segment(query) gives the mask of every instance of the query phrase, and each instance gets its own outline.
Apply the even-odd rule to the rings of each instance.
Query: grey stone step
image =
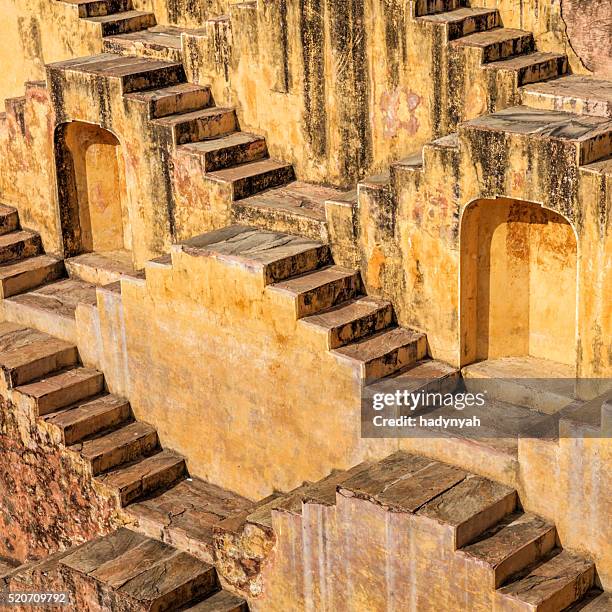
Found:
[[[390,375],[425,358],[427,353],[427,342],[424,334],[400,327],[395,327],[331,351],[334,355],[355,365],[358,369],[360,376],[367,384]]]
[[[50,373],[76,364],[78,358],[76,346],[39,331],[20,325],[4,321],[0,326],[0,389],[10,389],[25,384],[42,377]]]
[[[155,13],[133,10],[93,17],[87,17],[86,20],[98,25],[102,36],[105,37],[143,30],[156,25]]]
[[[77,367],[58,373],[16,388],[13,394],[14,402],[27,404],[40,416],[41,416],[101,393],[104,387],[104,377],[102,373],[94,369],[82,367]]]
[[[390,302],[376,298],[365,296],[347,302],[304,318],[303,322],[318,329],[328,336],[328,347],[332,349],[337,348],[364,337],[380,331],[388,327],[393,323],[394,317],[393,308]]]
[[[0,204],[0,235],[15,231],[19,228],[19,218],[17,210],[13,207],[2,204]]]
[[[131,417],[131,410],[129,402],[125,399],[112,394],[109,394],[83,402],[78,402],[74,405],[49,414],[43,418],[46,422],[60,431],[63,442],[68,446],[73,445],[87,438],[108,430],[115,428],[119,425],[127,422]]]
[[[272,285],[270,289],[276,292],[284,293],[295,300],[296,318],[301,318],[311,315],[356,297],[363,293],[363,286],[359,272],[333,265],[300,275]]]
[[[565,550],[563,550],[531,571],[528,575],[498,590],[499,601],[515,605],[522,604],[525,608],[539,612],[551,610],[563,610],[582,598],[593,587],[595,575],[595,564],[591,561]]]
[[[430,14],[419,18],[420,21],[432,23],[445,26],[448,32],[447,36],[448,40],[454,40],[476,32],[488,31],[501,25],[499,13],[497,9],[477,8],[469,8],[463,7],[447,12]]]
[[[490,570],[493,588],[497,589],[513,575],[529,566],[554,549],[556,544],[556,530],[554,525],[533,514],[519,512],[509,516],[503,521],[486,532],[476,541],[462,548],[462,552]]]
[[[239,264],[250,270],[262,275],[265,285],[314,270],[331,262],[330,246],[306,238],[239,225],[233,225],[192,238],[176,247],[193,256],[212,257],[235,265]]]
[[[254,161],[260,160],[269,157],[265,138],[245,132],[235,132],[224,136],[209,140],[181,145],[179,149],[181,153],[196,156],[201,160],[202,169],[206,172],[211,172]]]
[[[201,110],[212,105],[212,95],[210,87],[188,83],[181,83],[169,87],[126,94],[124,98],[141,104],[147,109],[147,113],[150,118],[158,118]]]
[[[15,262],[22,259],[38,255],[42,252],[42,241],[38,233],[25,230],[17,230],[0,235],[0,264]]]
[[[121,465],[153,454],[160,447],[156,429],[149,425],[141,422],[135,422],[126,425],[116,430],[98,437],[83,441],[71,446],[71,450],[77,452],[90,463],[94,476]]]
[[[487,31],[475,33],[453,41],[452,45],[454,49],[471,48],[477,50],[483,63],[491,62],[535,51],[535,45],[532,33],[522,30],[506,28],[499,28]]]
[[[293,181],[295,177],[292,165],[272,159],[264,159],[250,162],[206,174],[207,178],[223,184],[227,184],[231,186],[234,201],[243,199],[265,190],[280,186]]]
[[[167,116],[153,120],[153,123],[168,130],[175,145],[180,145],[220,137],[233,132],[237,129],[237,119],[234,109],[213,107],[195,111]]]
[[[171,451],[163,450],[161,452],[139,460],[129,465],[119,467],[96,478],[112,489],[116,490],[124,506],[143,496],[172,485],[186,474],[186,466],[184,458]]]
[[[64,265],[61,259],[47,255],[39,255],[19,260],[17,262],[0,265],[0,298],[4,299],[38,287],[49,282],[56,280],[62,277],[64,273]]]

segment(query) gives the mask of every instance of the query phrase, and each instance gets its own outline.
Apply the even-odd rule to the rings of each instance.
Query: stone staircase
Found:
[[[432,77],[438,85],[439,100],[433,102],[437,117],[436,136],[442,136],[454,130],[459,122],[519,103],[521,86],[557,77],[566,73],[568,69],[568,60],[565,54],[540,52],[536,49],[533,34],[527,31],[502,27],[498,9],[466,7],[464,2],[459,0],[427,1],[414,0],[411,4],[412,16],[420,25],[433,31],[437,54],[433,62]]]
[[[261,609],[359,609],[382,610],[398,605],[403,609],[504,610],[536,610],[557,612],[570,609],[609,610],[610,597],[595,587],[595,565],[589,560],[559,547],[555,526],[542,518],[522,510],[513,489],[449,465],[420,456],[398,452],[380,461],[363,463],[347,471],[338,471],[316,483],[307,483],[287,494],[276,494],[259,502],[251,511],[228,518],[216,527],[215,543],[219,570],[236,588],[263,594]],[[240,552],[257,550],[260,554],[240,557]],[[351,546],[343,545],[348,536]]]
[[[102,609],[144,611],[246,612],[248,608],[246,601],[221,588],[215,568],[171,546],[127,529],[120,529],[105,536],[53,555],[42,561],[24,565],[9,571],[3,579],[11,591],[54,591],[69,593],[73,609],[86,610]]]

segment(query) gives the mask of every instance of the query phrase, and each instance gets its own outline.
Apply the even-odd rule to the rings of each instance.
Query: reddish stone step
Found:
[[[86,20],[98,25],[102,36],[104,37],[138,31],[146,29],[155,26],[156,22],[154,13],[132,10],[95,17],[88,17]]]
[[[159,118],[182,113],[188,113],[209,107],[212,103],[212,95],[210,87],[187,83],[182,83],[163,88],[126,94],[125,98],[141,104],[147,109],[147,113],[150,118]]]
[[[123,398],[113,395],[104,395],[104,396],[55,412],[46,416],[44,421],[59,429],[64,444],[73,445],[84,439],[104,431],[109,430],[127,421],[132,416],[129,402]]]
[[[308,316],[329,308],[346,301],[354,298],[362,293],[363,287],[359,272],[338,266],[329,266],[324,268],[303,274],[275,284],[269,288],[276,292],[285,294],[295,300],[296,317],[300,318]]]
[[[420,21],[424,21],[445,26],[448,32],[447,37],[448,40],[454,40],[476,32],[486,31],[500,26],[500,17],[497,9],[475,8],[469,8],[464,7],[448,12],[431,14],[426,16],[420,17]]]
[[[4,299],[38,287],[51,281],[59,279],[64,274],[64,265],[61,259],[46,255],[40,255],[20,260],[16,262],[0,265],[0,298]]]
[[[117,430],[95,438],[81,442],[70,447],[73,451],[77,452],[90,463],[93,474],[97,475],[128,462],[133,461],[152,454],[160,447],[156,429],[149,425],[141,422],[135,422],[124,426]]]
[[[175,145],[179,145],[217,138],[236,131],[237,127],[237,119],[234,109],[213,107],[185,113],[166,116],[153,120],[153,123],[168,130]]]
[[[163,450],[156,454],[137,461],[129,465],[122,466],[98,477],[99,480],[112,489],[116,490],[121,500],[122,505],[125,506],[137,499],[160,489],[164,489],[173,484],[184,476],[186,472],[186,465],[184,459],[171,451]]]
[[[17,230],[19,226],[19,219],[17,211],[15,208],[2,204],[0,204],[0,236]]]
[[[102,373],[96,370],[88,368],[73,368],[16,388],[13,394],[14,401],[21,405],[28,405],[40,416],[44,415],[84,399],[99,394],[104,388],[104,377]]]
[[[403,328],[392,328],[332,351],[334,355],[353,364],[358,367],[361,378],[367,383],[382,378],[425,358],[427,353],[427,342],[424,334]]]
[[[42,252],[42,242],[39,234],[25,230],[17,230],[12,232],[0,235],[0,264],[12,262],[37,255]]]

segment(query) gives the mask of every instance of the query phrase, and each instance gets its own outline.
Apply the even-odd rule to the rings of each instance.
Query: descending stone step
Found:
[[[71,571],[75,573],[73,581],[77,590],[82,583],[77,579],[79,575],[96,581],[96,591],[103,593],[106,601],[114,601],[112,608],[158,611],[179,609],[187,604],[207,597],[217,592],[219,586],[215,568],[162,542],[156,541],[126,529],[120,529],[107,536],[92,541],[76,549],[62,558],[60,564],[64,568],[62,572]]]
[[[513,78],[517,87],[536,82],[557,77],[566,73],[568,69],[568,60],[566,55],[557,53],[551,53],[536,52],[488,63],[483,65],[483,69],[498,71]]]
[[[104,386],[104,377],[102,373],[90,368],[78,367],[61,372],[22,386],[16,387],[13,393],[13,400],[19,405],[27,406],[36,412],[33,413],[41,416],[101,393]]]
[[[334,349],[382,330],[390,326],[394,320],[393,308],[390,302],[376,298],[364,296],[346,302],[302,319],[303,323],[308,324],[328,337],[328,348]]]
[[[424,334],[407,329],[398,327],[383,331],[366,338],[333,350],[332,353],[342,359],[351,362],[357,367],[361,377],[367,384],[376,380],[382,378],[425,358],[427,351],[427,342]]]
[[[93,17],[87,17],[86,20],[99,26],[102,37],[110,36],[143,30],[155,26],[156,22],[154,13],[132,10],[116,13]]]
[[[172,451],[162,450],[161,452],[137,461],[129,465],[121,466],[98,477],[99,480],[112,489],[116,490],[124,507],[128,504],[141,497],[155,491],[162,490],[175,483],[186,475],[186,465],[184,459]]]
[[[359,272],[333,265],[324,268],[303,274],[275,284],[269,288],[274,291],[284,293],[292,297],[295,301],[296,317],[301,318],[319,312],[356,297],[363,292],[363,286]]]
[[[197,478],[191,478],[180,482],[160,495],[129,505],[126,510],[134,519],[134,528],[147,535],[174,545],[207,562],[212,562],[214,558],[213,541],[213,532],[220,522],[227,518],[252,508],[253,503],[248,499]]]
[[[584,598],[577,604],[569,608],[564,612],[610,612],[612,609],[612,593],[602,593],[601,591],[593,589],[594,590],[588,592]]]
[[[78,16],[82,18],[103,16],[126,11],[129,9],[131,0],[61,0],[65,3],[74,5],[78,12]]]
[[[583,597],[593,586],[595,574],[595,565],[591,561],[567,551],[563,550],[531,571],[528,575],[498,590],[499,602],[503,605],[514,605],[516,609],[524,605],[523,609],[538,612],[558,611],[563,610]]]
[[[156,26],[148,29],[111,36],[107,36],[104,40],[103,47],[106,52],[144,57],[156,58],[171,61],[182,62],[181,32],[180,28],[169,26]]]
[[[602,80],[591,76],[575,75],[569,75],[561,78],[543,83],[535,83],[527,85],[522,91],[523,103],[528,106],[543,109],[561,111],[603,117],[612,119],[612,82],[608,80]]]
[[[5,319],[38,329],[70,342],[77,342],[75,315],[76,308],[79,303],[95,305],[97,302],[95,285],[75,279],[66,279],[39,287],[28,292],[8,298],[2,303]]]
[[[475,33],[453,41],[452,44],[455,49],[466,48],[471,48],[476,50],[479,55],[481,63],[493,62],[502,59],[535,51],[535,45],[532,33],[517,29],[499,28],[488,31]]]
[[[269,157],[265,139],[256,135],[244,132],[235,132],[219,138],[182,145],[179,149],[181,153],[197,156],[201,159],[202,168],[206,172],[211,172],[254,161]]]
[[[189,83],[182,83],[168,87],[126,94],[125,98],[143,104],[147,109],[149,118],[159,118],[177,114],[193,112],[211,106],[212,102],[212,95],[210,87]]]
[[[178,248],[194,256],[208,256],[234,263],[240,263],[250,270],[260,272],[266,285],[313,270],[330,263],[331,257],[329,246],[313,240],[281,233],[262,230],[240,225],[233,225],[225,228],[207,233],[184,242]]]
[[[0,265],[0,299],[4,299],[35,288],[47,283],[58,279],[62,277],[64,272],[64,265],[61,259],[47,255],[39,255],[20,260],[16,262]]]
[[[125,463],[153,454],[159,447],[157,432],[152,426],[141,422],[133,422],[110,433],[91,439],[80,442],[70,447],[73,451],[77,452],[90,463],[93,474],[97,475]]]
[[[104,431],[114,429],[119,425],[127,422],[131,417],[131,410],[129,402],[125,399],[114,395],[108,394],[46,415],[44,419],[48,424],[55,427],[59,430],[63,443],[68,446],[73,445],[89,437]]]
[[[263,190],[273,188],[290,182],[295,179],[293,166],[273,159],[265,159],[257,161],[246,163],[229,168],[208,173],[206,178],[225,184],[231,185],[234,200],[239,200],[250,196]]]
[[[478,8],[469,8],[463,7],[447,12],[435,13],[420,17],[419,20],[437,24],[444,25],[447,29],[447,40],[454,40],[476,32],[486,31],[497,27],[501,25],[499,13],[496,9]]]
[[[470,544],[462,549],[462,553],[476,560],[490,570],[492,588],[497,589],[511,576],[529,566],[554,549],[556,544],[556,530],[554,526],[538,516],[520,512],[509,516],[503,521],[481,535],[478,541]]]
[[[72,59],[50,64],[47,67],[51,75],[58,73],[70,73],[74,72],[89,75],[93,78],[100,77],[118,81],[123,94],[152,89],[171,86],[185,81],[184,66],[180,63],[144,58],[119,56],[112,54],[101,54],[95,56]]]
[[[238,597],[227,591],[221,590],[210,597],[196,604],[185,609],[185,612],[248,612],[248,607],[247,602],[243,599]]]
[[[214,107],[190,112],[162,117],[152,120],[154,124],[165,128],[170,132],[174,144],[178,145],[221,137],[237,130],[237,119],[234,109]]]
[[[12,262],[25,258],[37,255],[42,252],[42,242],[39,234],[25,230],[18,230],[0,235],[0,264]]]
[[[17,230],[19,226],[19,219],[17,211],[15,208],[5,205],[0,203],[0,236]]]
[[[235,202],[232,208],[233,219],[238,222],[266,229],[304,236],[314,239],[324,241],[328,240],[325,210],[325,202],[340,197],[344,193],[336,189],[298,181],[294,181],[286,185],[265,191],[256,195]]]
[[[60,369],[77,364],[77,348],[72,344],[38,331],[8,322],[1,322],[0,327],[0,390],[4,391],[30,382]]]

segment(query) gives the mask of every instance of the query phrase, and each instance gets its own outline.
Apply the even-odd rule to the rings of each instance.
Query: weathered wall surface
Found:
[[[116,523],[115,500],[93,486],[93,481],[82,463],[63,452],[43,426],[3,397],[0,406],[0,556],[12,558],[22,562],[43,558],[49,554],[69,547],[110,531]]]

